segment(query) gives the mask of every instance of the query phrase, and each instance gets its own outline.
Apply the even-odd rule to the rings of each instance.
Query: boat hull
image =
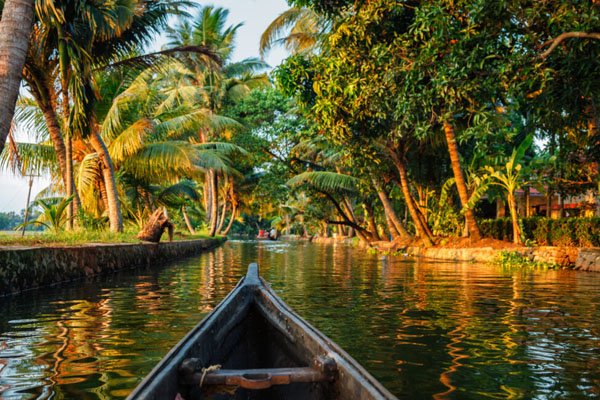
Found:
[[[130,395],[129,399],[234,399],[288,399],[292,400],[331,399],[396,399],[342,349],[292,311],[269,287],[258,275],[258,266],[251,263],[248,273],[228,296],[177,345],[166,356]],[[274,384],[268,388],[256,389],[240,387],[230,387],[226,390],[220,386],[191,384],[192,375],[183,376],[185,371],[182,365],[192,362],[198,366],[194,377],[207,375],[200,372],[200,367],[227,370],[301,371],[313,370],[315,376],[321,376],[317,381],[282,384]],[[317,361],[326,359],[335,366],[335,371],[319,372],[314,366]],[[261,379],[248,381],[248,386],[262,385]]]

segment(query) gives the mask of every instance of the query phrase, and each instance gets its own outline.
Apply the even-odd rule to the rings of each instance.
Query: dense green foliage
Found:
[[[479,231],[472,211],[483,196],[508,200],[515,242],[521,241],[515,195],[520,187],[533,187],[548,195],[557,191],[564,196],[598,190],[598,113],[595,105],[600,99],[597,77],[600,21],[599,9],[590,2],[573,7],[571,2],[546,3],[475,1],[386,2],[292,1],[295,5],[308,6],[331,17],[332,26],[319,53],[293,55],[276,72],[277,83],[283,92],[295,98],[307,119],[313,122],[326,145],[344,155],[331,171],[363,178],[372,175],[384,181],[398,183],[412,223],[406,227],[428,242],[432,235],[458,234],[456,215],[465,215],[469,233],[476,239]],[[370,205],[369,192],[358,190],[352,196],[358,204]],[[354,221],[366,228],[370,216],[366,213]],[[449,193],[448,181],[455,185],[456,193]],[[534,135],[537,140],[535,148],[531,146]]]
[[[586,194],[598,197],[600,70],[600,12],[595,2],[543,2],[475,0],[392,1],[290,0],[291,8],[271,23],[261,38],[261,54],[280,43],[293,53],[268,77],[261,59],[231,60],[240,24],[227,25],[228,10],[208,6],[183,12],[188,3],[174,0],[107,4],[105,11],[96,4],[72,0],[52,9],[52,1],[40,5],[24,76],[30,93],[21,100],[17,121],[37,133],[41,143],[9,145],[1,158],[3,165],[25,173],[48,172],[55,178],[54,193],[74,200],[65,210],[67,230],[73,220],[80,227],[119,230],[121,215],[127,225],[141,226],[152,210],[164,206],[178,225],[205,230],[210,234],[249,233],[273,227],[290,233],[357,236],[366,243],[387,239],[433,244],[436,236],[469,236],[475,241],[480,238],[481,199],[506,201],[511,217],[510,234],[484,226],[483,233],[498,238],[541,243],[572,242],[578,230],[557,225],[543,242],[541,224],[532,229],[522,218],[524,205],[519,193],[536,190],[550,199]],[[161,54],[145,55],[142,44],[165,27],[169,42]],[[181,19],[167,28],[165,20],[176,14]],[[582,246],[596,243],[581,233]],[[548,216],[557,205],[545,204]],[[582,217],[591,208],[581,208]]]
[[[550,246],[600,247],[600,217],[588,218],[573,218],[553,219],[542,217],[531,217],[521,219],[522,230],[525,241],[531,244]],[[491,220],[483,220],[481,223],[482,233],[487,237],[502,240],[508,240],[512,241],[513,237],[511,221],[509,218],[499,218]]]
[[[0,230],[12,230],[18,225],[23,222],[23,215],[20,215],[14,212],[0,212]]]

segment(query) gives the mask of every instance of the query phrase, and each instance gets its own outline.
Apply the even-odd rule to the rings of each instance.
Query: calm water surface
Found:
[[[405,258],[366,254],[340,245],[330,246],[303,243],[231,241],[210,253],[167,266],[144,270],[133,270],[88,282],[77,282],[64,287],[29,292],[10,298],[0,298],[0,399],[123,399],[175,343],[225,296],[245,272],[247,264],[258,260],[264,277],[291,307],[349,352],[399,398],[424,399],[531,399],[600,398],[600,274],[565,271],[525,271],[483,265],[415,262]]]

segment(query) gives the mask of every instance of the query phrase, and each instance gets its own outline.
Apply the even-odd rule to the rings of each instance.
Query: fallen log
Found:
[[[138,239],[150,242],[159,243],[162,235],[168,229],[169,241],[172,241],[173,237],[174,225],[169,219],[165,209],[157,209],[149,218],[148,222],[144,226],[137,236]]]

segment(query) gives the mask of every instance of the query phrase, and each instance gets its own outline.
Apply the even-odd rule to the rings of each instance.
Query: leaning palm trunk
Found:
[[[232,210],[230,220],[227,226],[223,232],[222,231],[222,235],[227,235],[230,230],[232,227],[236,216],[237,210],[237,206],[235,201],[233,201],[232,206]]]
[[[220,234],[222,230],[224,223],[226,215],[227,207],[228,204],[226,198],[225,200],[224,198],[223,203],[221,210],[221,214],[219,218],[219,222],[216,230],[217,234]]]
[[[92,125],[92,131],[90,137],[90,141],[100,160],[101,164],[102,172],[106,189],[107,199],[107,205],[110,228],[113,232],[123,232],[123,223],[115,178],[114,167],[106,146],[93,124]]]
[[[388,215],[384,209],[384,214],[386,221],[387,226],[391,241],[395,241],[399,239],[400,239],[400,235],[394,224],[391,220]]]
[[[67,187],[66,162],[66,150],[59,122],[58,117],[55,111],[55,105],[53,105],[49,99],[50,97],[49,91],[45,88],[44,83],[39,81],[30,74],[25,74],[25,79],[31,88],[33,96],[43,115],[48,131],[59,165],[61,175],[65,189]]]
[[[210,221],[212,201],[212,196],[210,183],[211,181],[211,172],[210,170],[206,172],[205,171],[204,190],[203,203],[206,213],[205,220],[208,225],[210,225]]]
[[[67,198],[71,197],[74,192],[73,163],[72,146],[72,140],[71,135],[68,134],[66,138],[65,144],[66,164],[66,171],[67,183],[65,188]],[[67,207],[67,230],[73,230],[74,224],[74,219],[75,213],[73,203],[72,201]]]
[[[418,213],[419,212],[413,200],[408,183],[408,178],[404,161],[394,151],[390,151],[390,155],[395,166],[399,174],[400,187],[406,202],[408,210],[417,232],[417,236],[422,238],[427,246],[432,246],[433,241],[428,229],[423,224],[423,222]]]
[[[418,204],[417,200],[413,197],[412,198],[412,203],[415,205],[416,213],[424,230],[426,231],[427,235],[431,238],[435,237],[434,236],[428,224],[427,220],[425,216],[421,210],[421,208]]]
[[[195,230],[192,225],[186,210],[185,206],[182,206],[181,209],[182,214],[186,225],[190,233],[190,234],[194,235],[196,234]]]
[[[26,57],[34,14],[34,0],[5,0],[2,12],[2,17],[0,21],[0,143],[0,154],[3,149],[10,130],[21,81],[22,72]]]
[[[373,239],[371,233],[366,229],[360,227],[356,218],[352,204],[348,196],[344,196],[344,200],[341,202],[341,206],[342,210],[346,214],[348,221],[357,228],[351,227],[351,235],[356,234],[360,240],[366,243],[370,243]]]
[[[216,171],[210,169],[210,178],[209,185],[211,197],[210,198],[211,203],[210,210],[210,227],[209,234],[212,238],[216,233],[218,221],[218,177]]]
[[[366,215],[367,223],[368,228],[367,229],[371,234],[373,239],[377,241],[381,241],[381,237],[379,235],[373,208],[371,204],[365,203],[364,206]]]
[[[379,183],[373,178],[373,183],[382,204],[384,208],[384,211],[389,227],[391,233],[394,238],[399,236],[400,238],[407,239],[411,237],[411,236],[406,230],[397,215],[386,192],[383,189]]]
[[[446,138],[453,172],[462,207],[465,209],[465,217],[471,238],[476,241],[481,239],[481,235],[472,209],[468,208],[469,196],[463,173],[461,168],[457,145],[453,126],[449,122],[445,121],[443,125]]]

